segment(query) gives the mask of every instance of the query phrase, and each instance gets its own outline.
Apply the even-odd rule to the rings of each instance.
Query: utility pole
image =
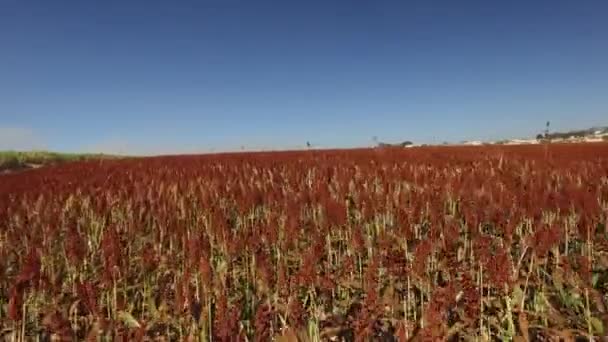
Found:
[[[550,137],[549,136],[550,121],[548,121],[546,122],[545,133],[545,141],[544,146],[545,160],[548,160],[549,156],[549,144],[551,141]]]

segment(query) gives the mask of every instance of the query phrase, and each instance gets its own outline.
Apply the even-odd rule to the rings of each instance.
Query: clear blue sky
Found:
[[[608,1],[346,1],[260,1],[256,0],[122,1],[0,0],[0,147],[25,149],[39,146],[55,150],[158,153],[259,148],[291,148],[310,142],[322,147],[369,146],[373,135],[384,141],[435,142],[529,136],[541,131],[547,119],[556,130],[608,124]]]

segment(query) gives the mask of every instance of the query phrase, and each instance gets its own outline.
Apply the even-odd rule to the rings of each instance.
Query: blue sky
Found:
[[[372,135],[384,141],[434,142],[531,136],[542,130],[547,119],[556,130],[608,124],[608,1],[330,1],[199,0],[195,1],[68,1],[0,0],[0,148],[147,153],[199,152],[241,149],[299,148],[308,141],[320,147],[370,146]]]

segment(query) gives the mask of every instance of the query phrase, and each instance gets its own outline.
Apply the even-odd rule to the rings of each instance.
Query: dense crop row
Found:
[[[284,341],[337,339],[358,340],[521,339],[601,335],[608,326],[608,144],[505,147],[461,147],[215,155],[91,161],[0,176],[0,325],[6,338],[27,339],[37,336],[67,339],[143,339],[161,337],[171,340],[280,340]]]

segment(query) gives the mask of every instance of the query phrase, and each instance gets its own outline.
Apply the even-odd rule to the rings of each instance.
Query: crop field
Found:
[[[525,146],[432,147],[228,154],[83,161],[0,176],[0,338],[12,341],[30,340],[295,341],[473,341],[504,340],[527,341],[589,339],[607,334],[608,322],[608,143]]]

